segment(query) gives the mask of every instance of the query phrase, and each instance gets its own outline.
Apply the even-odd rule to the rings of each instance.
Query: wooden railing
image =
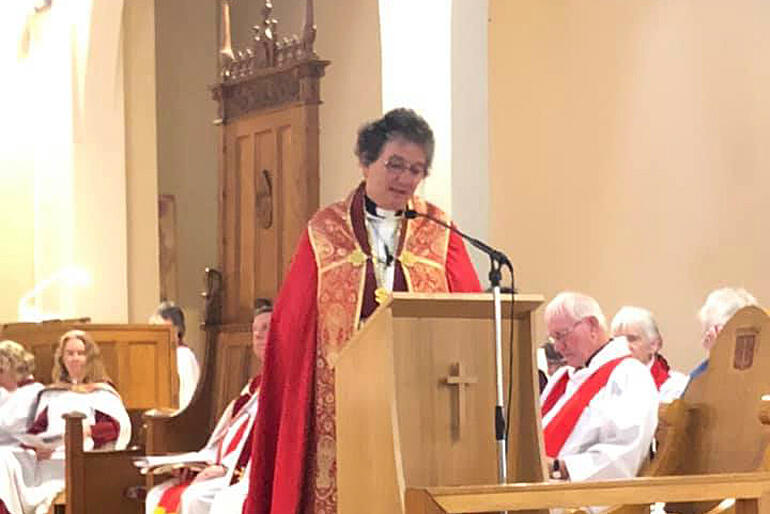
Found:
[[[564,482],[529,484],[524,483],[490,486],[417,488],[408,488],[405,500],[405,514],[475,513],[541,509],[561,507],[576,508],[592,505],[640,505],[658,502],[683,502],[720,501],[726,498],[736,498],[735,514],[770,514],[770,473],[766,472],[636,478],[628,480],[574,483]]]

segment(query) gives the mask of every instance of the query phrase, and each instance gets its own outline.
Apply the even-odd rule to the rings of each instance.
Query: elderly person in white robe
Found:
[[[26,432],[30,421],[30,411],[44,385],[35,380],[32,375],[35,368],[35,361],[34,356],[18,343],[8,340],[0,341],[0,387],[8,393],[0,405],[0,446],[17,444],[17,436]]]
[[[248,480],[241,480],[251,457],[251,434],[258,410],[258,394],[262,375],[258,373],[244,388],[239,397],[232,401],[225,410],[205,447],[197,452],[180,455],[178,461],[181,466],[188,462],[190,467],[181,467],[178,476],[153,487],[148,493],[145,503],[145,513],[150,514],[176,513],[181,514],[208,514],[217,494],[241,482],[245,483],[244,496],[248,489]],[[258,299],[255,305],[252,324],[252,350],[255,357],[262,362],[272,311],[272,304],[269,300]],[[226,512],[240,512],[244,500],[240,498],[240,506]],[[173,456],[162,460],[173,465]],[[152,457],[147,460],[151,467]],[[194,469],[200,469],[196,476]]]
[[[47,512],[53,500],[64,488],[64,443],[65,421],[62,415],[72,412],[80,412],[86,416],[83,427],[85,448],[122,449],[129,443],[131,432],[130,420],[120,397],[107,378],[98,347],[89,334],[79,330],[70,330],[61,337],[55,355],[52,375],[53,383],[42,390],[38,396],[32,423],[25,436],[19,436],[22,446],[0,448],[0,498],[11,513],[42,514]]]
[[[660,352],[663,345],[663,340],[653,314],[648,310],[640,307],[630,306],[624,306],[616,313],[611,324],[611,333],[613,337],[625,337],[628,342],[632,355],[648,367],[659,393],[661,403],[669,403],[680,397],[686,387],[689,380],[688,375],[671,369],[669,364]]]
[[[550,380],[541,398],[545,445],[551,477],[577,481],[635,477],[648,452],[657,424],[658,394],[649,370],[632,356],[626,338],[610,339],[607,334],[606,320],[596,300],[581,293],[562,292],[545,307],[545,323],[551,340],[568,365],[558,370]]]
[[[707,297],[698,314],[702,329],[702,335],[701,344],[708,354],[714,345],[718,335],[722,328],[738,310],[745,307],[758,305],[756,298],[744,288],[724,287],[712,291]],[[708,356],[695,369],[690,372],[690,380],[695,379],[708,368]]]

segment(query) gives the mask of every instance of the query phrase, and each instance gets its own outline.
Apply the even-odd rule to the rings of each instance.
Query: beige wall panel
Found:
[[[156,38],[158,165],[158,191],[162,194],[173,194],[177,201],[177,243],[179,295],[175,300],[182,305],[188,318],[186,341],[196,352],[199,361],[203,358],[202,335],[195,322],[200,319],[202,306],[200,294],[203,288],[203,271],[205,266],[217,266],[217,129],[212,123],[216,116],[216,104],[211,98],[209,86],[217,80],[217,3],[201,0],[155,0]]]
[[[159,301],[160,283],[158,225],[158,185],[157,162],[155,30],[155,8],[153,0],[135,0],[125,4],[123,14],[123,28],[126,170],[128,297],[128,322],[145,322]]]
[[[320,57],[331,61],[321,85],[320,133],[320,206],[342,199],[362,178],[353,150],[357,130],[365,121],[379,117],[382,113],[381,61],[380,57],[379,14],[377,0],[337,0],[315,2],[318,33],[315,48]]]
[[[520,290],[544,293],[548,298],[561,289],[582,290],[597,297],[610,318],[622,304],[637,304],[652,309],[658,316],[664,337],[664,352],[675,367],[688,370],[703,357],[695,314],[710,289],[723,285],[744,285],[762,300],[768,300],[770,249],[766,223],[770,186],[770,145],[766,144],[770,126],[770,4],[757,0],[741,0],[728,4],[716,0],[555,2],[491,0],[489,50],[491,201],[491,239],[510,253],[517,267]],[[542,320],[538,320],[538,337],[543,338]]]

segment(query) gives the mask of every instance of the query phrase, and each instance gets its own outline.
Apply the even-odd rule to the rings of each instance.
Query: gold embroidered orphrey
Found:
[[[311,488],[313,497],[305,507],[308,512],[337,512],[336,471],[336,429],[334,364],[340,351],[350,339],[359,325],[366,277],[366,262],[371,259],[361,248],[355,236],[350,215],[354,192],[344,201],[336,203],[316,213],[309,223],[309,236],[316,260],[318,281],[317,296],[318,322],[314,404],[316,440],[310,451],[310,461],[313,465]],[[450,233],[447,229],[425,218],[406,221],[406,229],[401,231],[403,242],[396,258],[401,264],[408,291],[417,292],[448,292],[445,268]],[[439,208],[415,197],[408,207],[448,222],[446,215]],[[380,304],[389,295],[389,291],[375,291]]]

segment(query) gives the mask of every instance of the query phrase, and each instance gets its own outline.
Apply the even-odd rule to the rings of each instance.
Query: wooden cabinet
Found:
[[[279,290],[297,243],[309,218],[319,207],[319,128],[320,80],[329,62],[319,59],[313,48],[316,33],[312,0],[305,1],[305,21],[301,35],[279,38],[276,32],[277,22],[272,16],[272,4],[267,2],[262,10],[263,20],[254,29],[254,35],[248,48],[232,50],[229,1],[221,2],[220,81],[211,89],[219,108],[220,141],[219,176],[219,264],[223,277],[223,299],[221,323],[250,323],[254,299],[259,298],[274,298]]]
[[[299,104],[246,113],[222,125],[223,166],[220,172],[220,208],[219,258],[224,280],[223,323],[250,322],[254,299],[261,297],[273,298],[279,289],[298,241],[310,216],[318,209],[319,187],[318,164],[318,104]]]

